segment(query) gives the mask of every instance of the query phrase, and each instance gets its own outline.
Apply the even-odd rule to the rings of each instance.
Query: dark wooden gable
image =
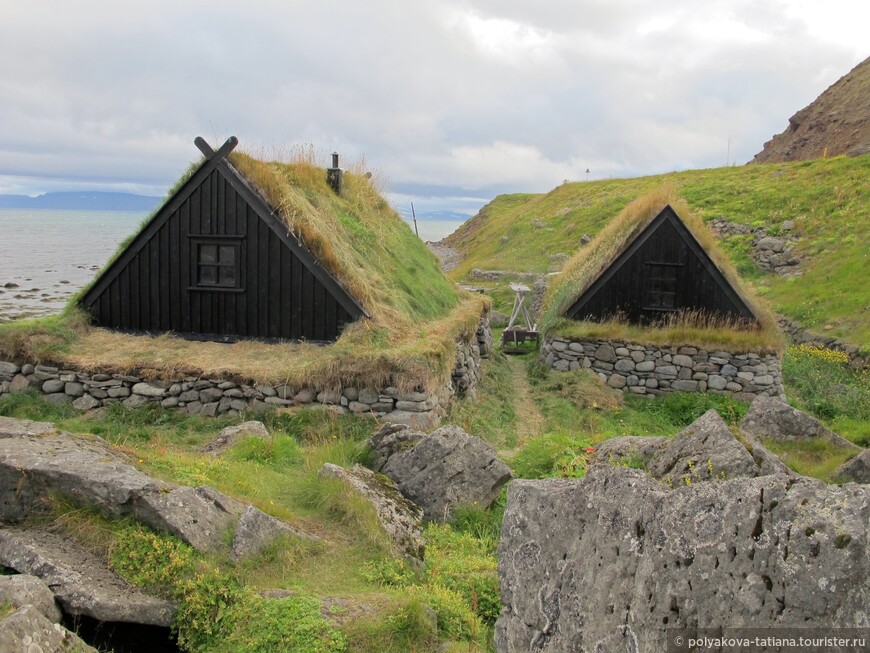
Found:
[[[173,332],[183,336],[213,340],[234,340],[242,338],[330,341],[337,338],[343,325],[367,314],[362,307],[312,255],[225,157],[238,144],[234,136],[215,153],[201,137],[195,140],[207,159],[157,213],[110,266],[99,277],[79,301],[97,325],[125,331],[154,333]]]
[[[624,316],[630,323],[649,324],[678,311],[701,311],[709,315],[745,320],[757,321],[751,310],[734,289],[669,204],[637,235],[566,311],[566,317],[577,319],[603,320],[617,315]]]

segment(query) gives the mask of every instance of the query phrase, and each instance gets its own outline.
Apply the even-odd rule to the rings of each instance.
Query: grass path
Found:
[[[530,439],[544,433],[546,420],[532,397],[527,375],[525,357],[509,356],[507,358],[511,372],[511,380],[513,388],[513,399],[516,416],[516,430],[518,441],[518,450]]]

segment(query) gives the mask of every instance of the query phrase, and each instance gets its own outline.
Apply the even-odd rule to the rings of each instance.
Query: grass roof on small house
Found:
[[[337,196],[327,184],[325,169],[314,165],[313,150],[303,150],[288,162],[266,161],[235,151],[229,156],[231,162],[321,263],[365,309],[369,316],[347,325],[336,342],[326,346],[302,342],[271,344],[252,340],[229,344],[189,341],[165,335],[158,337],[134,336],[91,327],[73,300],[62,316],[0,324],[0,355],[69,364],[81,369],[131,371],[162,377],[177,375],[230,376],[257,381],[334,388],[345,385],[421,387],[430,388],[447,380],[453,364],[456,338],[473,334],[489,301],[461,290],[444,275],[435,256],[381,196],[369,176],[351,170],[344,173],[344,195]],[[170,196],[194,170],[194,166],[175,186]]]
[[[567,262],[549,286],[542,309],[540,328],[543,333],[571,338],[614,339],[642,344],[699,346],[709,349],[725,349],[735,351],[781,351],[783,340],[772,312],[749,287],[742,283],[734,267],[719,246],[715,237],[702,220],[693,214],[684,199],[677,197],[671,187],[663,186],[632,201],[585,246],[580,248]],[[564,318],[567,310],[615,260],[630,243],[669,203],[687,228],[707,253],[722,274],[758,319],[759,324],[752,328],[734,321],[715,319],[697,313],[678,313],[660,324],[648,326],[633,325],[617,318],[600,322]]]

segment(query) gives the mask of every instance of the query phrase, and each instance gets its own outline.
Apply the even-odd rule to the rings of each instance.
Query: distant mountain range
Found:
[[[153,210],[164,198],[153,196],[145,196],[127,193],[112,192],[82,191],[80,192],[50,192],[33,197],[25,195],[0,195],[0,208],[33,209],[111,210],[118,211],[136,211],[147,212]]]

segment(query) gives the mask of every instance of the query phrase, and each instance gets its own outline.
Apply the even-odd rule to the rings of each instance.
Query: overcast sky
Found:
[[[370,167],[382,173],[394,204],[473,213],[498,193],[545,191],[569,180],[621,177],[747,162],[801,108],[870,54],[870,3],[853,0],[496,0],[416,2],[412,0],[164,0],[132,2],[0,0],[0,193],[37,193],[58,190],[119,190],[160,196],[198,154],[192,139],[201,134],[216,148],[231,134],[239,137],[242,148],[282,148],[309,142],[324,156],[335,149],[351,160],[364,155]]]

